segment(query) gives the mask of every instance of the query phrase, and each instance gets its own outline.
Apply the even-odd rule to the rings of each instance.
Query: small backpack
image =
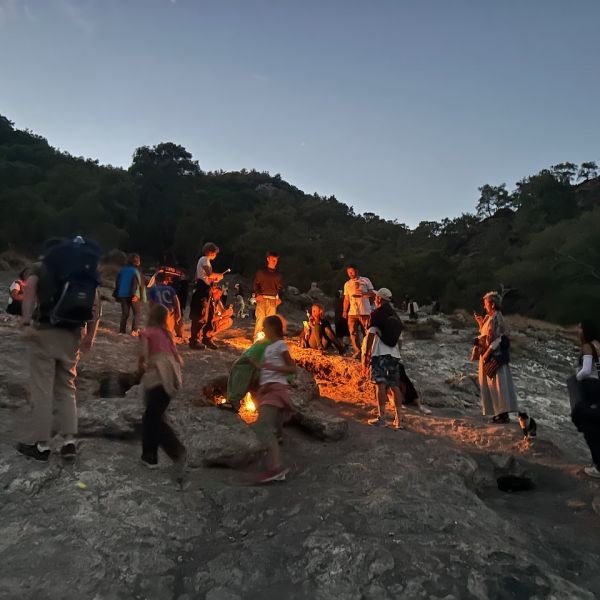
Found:
[[[399,317],[395,314],[389,316],[386,320],[381,331],[381,341],[387,346],[392,348],[397,345],[404,327]]]
[[[99,245],[78,235],[75,239],[53,246],[44,257],[43,264],[48,274],[48,282],[50,289],[44,294],[46,301],[40,301],[40,308],[41,316],[55,327],[74,328],[83,327],[86,323],[94,318],[94,305],[99,284],[98,265],[101,254]]]

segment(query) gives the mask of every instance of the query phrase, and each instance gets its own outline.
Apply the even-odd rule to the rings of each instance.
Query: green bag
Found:
[[[249,358],[258,364],[262,363],[264,359],[264,355],[269,342],[265,340],[261,340],[256,342],[246,350],[238,360],[233,365],[229,374],[227,385],[227,400],[237,412],[239,411],[242,401],[246,394],[250,390],[260,374],[260,370],[256,368],[248,359]]]

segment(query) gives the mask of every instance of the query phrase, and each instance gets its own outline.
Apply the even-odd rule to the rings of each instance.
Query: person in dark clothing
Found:
[[[171,286],[175,291],[179,300],[182,314],[187,305],[189,293],[189,281],[184,271],[178,267],[162,265],[159,268],[149,282],[148,287],[150,288],[154,285],[156,278],[160,273],[164,273],[165,277],[165,284]]]
[[[600,338],[600,329],[593,323],[584,321],[579,326],[579,335],[581,346],[581,353],[579,361],[580,368],[575,376],[568,381],[572,407],[571,417],[574,424],[583,435],[591,454],[593,465],[584,468],[585,474],[591,477],[600,479]]]
[[[302,347],[314,349],[322,351],[333,345],[342,356],[345,352],[344,345],[336,336],[328,319],[325,318],[325,314],[324,307],[319,304],[312,304],[311,313],[307,322],[308,328],[303,331],[301,342]]]
[[[283,279],[281,274],[277,269],[279,258],[277,253],[270,251],[267,255],[266,261],[267,263],[266,267],[260,268],[257,272],[254,279],[253,287],[256,298],[256,304],[255,315],[256,321],[254,333],[254,339],[262,330],[262,325],[264,320],[267,316],[276,315],[278,306],[281,304],[281,298],[283,290]]]
[[[203,248],[203,255],[198,262],[196,273],[196,286],[190,303],[191,334],[189,345],[191,349],[201,349],[205,347],[213,349],[217,348],[208,335],[211,329],[212,312],[210,299],[212,286],[222,280],[223,274],[213,272],[212,262],[219,253],[219,248],[213,242],[207,242]],[[199,338],[202,333],[202,344]]]
[[[335,331],[336,335],[339,339],[343,339],[345,337],[350,337],[350,333],[347,318],[344,318],[344,295],[343,290],[339,290],[335,302]]]

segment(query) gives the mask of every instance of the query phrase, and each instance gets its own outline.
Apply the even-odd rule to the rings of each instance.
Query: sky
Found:
[[[520,179],[558,162],[600,160],[600,0],[0,0],[0,112],[21,128],[31,129],[62,150],[126,168],[136,147],[170,141],[186,146],[204,170],[254,168],[278,174],[304,191],[338,198],[360,213],[368,211],[413,226],[424,220],[438,220],[474,210],[480,185],[507,183],[509,190]]]

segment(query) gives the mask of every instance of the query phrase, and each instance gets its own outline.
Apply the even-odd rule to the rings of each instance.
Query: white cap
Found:
[[[389,301],[392,299],[392,292],[387,288],[382,288],[375,292],[375,295],[379,297],[384,300]]]

